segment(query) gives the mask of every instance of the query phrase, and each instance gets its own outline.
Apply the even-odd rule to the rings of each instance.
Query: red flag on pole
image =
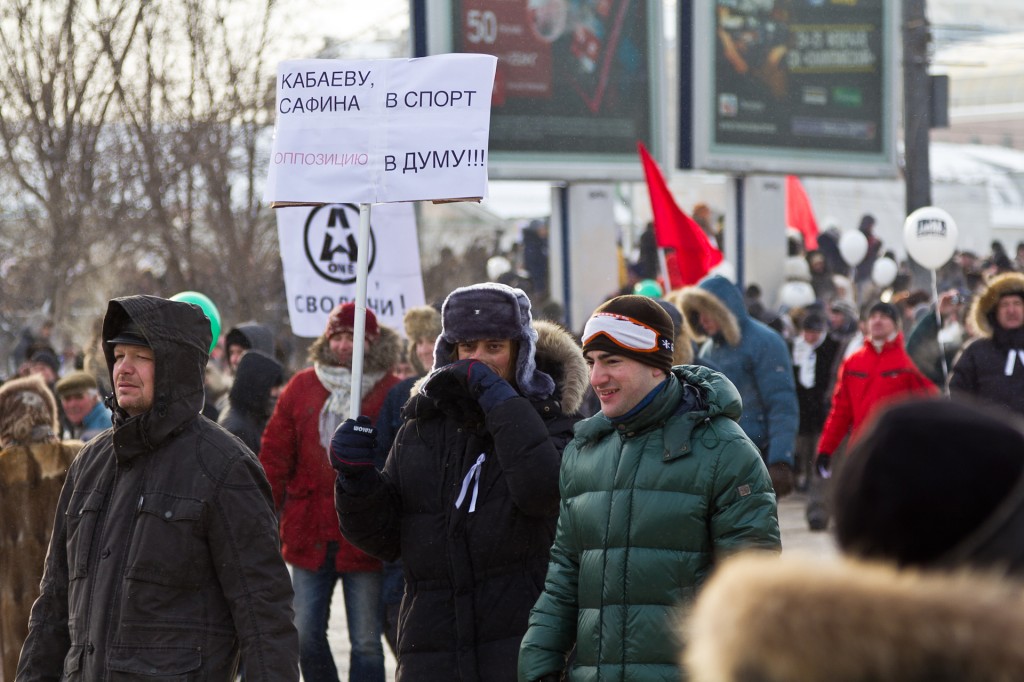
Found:
[[[786,202],[785,213],[786,225],[797,229],[803,236],[805,250],[809,251],[818,249],[818,235],[819,231],[812,207],[800,180],[795,175],[788,175],[786,179]]]
[[[656,240],[658,247],[675,249],[675,259],[682,282],[680,286],[695,284],[724,259],[723,255],[710,241],[700,226],[678,207],[657,164],[651,157],[642,142],[637,143],[648,187],[652,209]]]

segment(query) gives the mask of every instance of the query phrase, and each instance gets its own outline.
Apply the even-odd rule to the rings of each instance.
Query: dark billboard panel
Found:
[[[717,170],[780,172],[876,176],[896,175],[895,157],[898,3],[894,0],[715,0],[714,2],[681,2],[681,58],[684,75],[681,103],[692,108],[693,131],[682,130],[681,166]]]
[[[449,52],[487,53],[499,57],[493,97],[489,153],[491,177],[563,179],[637,179],[641,176],[635,145],[639,141],[663,151],[661,91],[662,59],[653,56],[662,44],[660,3],[656,0],[453,0],[424,3],[426,50],[417,49],[418,54]]]

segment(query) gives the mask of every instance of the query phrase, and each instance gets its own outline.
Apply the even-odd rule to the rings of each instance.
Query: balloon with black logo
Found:
[[[939,207],[929,206],[915,210],[907,217],[904,224],[904,244],[910,257],[925,268],[936,270],[946,264],[952,257],[956,249],[958,234],[957,225],[949,213]]]

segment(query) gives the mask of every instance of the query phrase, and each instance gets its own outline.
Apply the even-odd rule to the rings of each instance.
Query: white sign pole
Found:
[[[358,417],[361,406],[361,398],[364,352],[368,270],[370,224],[371,205],[367,203],[360,203],[360,223],[358,239],[356,294],[353,334],[353,349],[351,373],[352,379],[352,386],[350,408],[350,418],[354,419]]]

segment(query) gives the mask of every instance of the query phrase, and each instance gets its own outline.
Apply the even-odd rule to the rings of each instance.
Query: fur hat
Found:
[[[83,393],[90,389],[94,390],[98,390],[98,383],[95,377],[88,372],[81,370],[75,370],[62,378],[55,384],[55,391],[58,397],[62,398],[71,395]]]
[[[991,406],[979,407],[967,402],[931,399],[903,403],[886,409],[851,449],[836,484],[835,511],[838,544],[846,551],[868,557],[894,561],[900,564],[930,567],[955,563],[1008,568],[1020,574],[1024,568],[1024,472],[1024,431],[1010,414],[1003,414]]]
[[[435,343],[441,332],[441,315],[433,306],[417,306],[407,310],[403,318],[404,329],[408,343],[408,359],[418,374],[426,374],[431,367],[425,367],[415,351],[415,344],[422,340],[428,340]]]
[[[672,318],[657,301],[646,296],[624,295],[613,298],[597,308],[586,325],[583,340],[583,353],[601,350],[633,359],[644,364],[668,371],[672,368],[675,333],[675,328]],[[655,332],[650,341],[651,349],[640,350],[628,339],[616,337],[615,330],[603,329],[600,320],[605,317],[624,318],[629,323]],[[643,339],[637,338],[636,342],[643,343]]]
[[[974,298],[968,318],[969,318],[981,336],[991,337],[996,326],[996,311],[1001,298],[1008,295],[1017,295],[1024,299],[1024,274],[1014,272],[1010,272],[996,276],[989,282],[988,286],[982,294]]]
[[[23,444],[34,441],[43,441],[54,437],[58,430],[56,401],[41,377],[36,374],[27,377],[11,380],[0,386],[0,441],[5,446],[11,442]]]
[[[412,342],[422,339],[434,339],[442,333],[441,314],[433,306],[417,306],[407,310],[403,318],[403,324],[407,339]]]
[[[337,305],[330,313],[324,335],[325,339],[330,339],[334,335],[343,331],[351,331],[354,327],[355,303],[350,302]],[[375,315],[372,310],[367,308],[365,318],[365,335],[370,338],[376,338],[379,334],[379,326]]]
[[[849,300],[841,298],[837,298],[832,301],[829,307],[830,311],[842,313],[849,319],[855,321],[859,320],[859,313],[856,306]]]
[[[494,282],[488,282],[455,289],[446,298],[441,308],[442,328],[434,348],[434,370],[452,363],[458,342],[485,339],[510,339],[518,342],[519,346],[515,376],[519,391],[528,398],[547,398],[553,394],[555,387],[553,379],[547,374],[537,369],[535,356],[538,333],[532,326],[531,303],[523,290]]]

